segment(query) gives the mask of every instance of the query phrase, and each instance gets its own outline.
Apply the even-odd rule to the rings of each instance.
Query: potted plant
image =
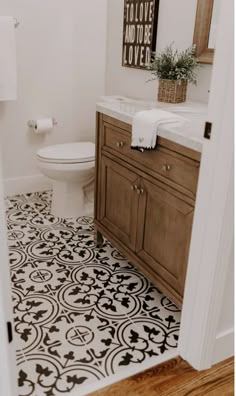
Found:
[[[148,69],[154,77],[153,79],[159,79],[158,94],[158,101],[174,103],[178,103],[186,101],[187,86],[188,82],[196,84],[196,72],[199,66],[194,56],[195,50],[195,45],[183,51],[174,50],[171,44],[162,51],[157,53],[154,52]]]

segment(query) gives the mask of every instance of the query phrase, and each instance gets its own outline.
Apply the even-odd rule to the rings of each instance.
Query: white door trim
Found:
[[[233,241],[233,196],[231,187],[233,183],[232,177],[233,173],[233,116],[234,112],[233,97],[233,0],[229,0],[222,3],[214,63],[208,115],[208,121],[213,122],[212,137],[210,141],[204,140],[203,151],[196,204],[185,291],[182,316],[179,346],[179,354],[195,368],[200,370],[210,367],[213,361],[213,352],[225,285],[231,248]]]
[[[11,286],[9,270],[9,266],[7,242],[7,232],[5,222],[5,212],[3,194],[3,183],[1,169],[2,162],[0,157],[0,263],[1,267],[0,276],[0,351],[1,355],[0,362],[0,395],[9,396],[13,396],[17,395],[17,385],[16,362],[16,350],[14,340],[9,344],[7,330],[7,322],[9,321],[13,324],[13,313],[11,293]]]

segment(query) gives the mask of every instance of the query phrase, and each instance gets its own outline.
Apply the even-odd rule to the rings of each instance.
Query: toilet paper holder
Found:
[[[35,127],[37,123],[37,121],[35,120],[29,120],[27,123],[28,127],[31,128],[35,128]],[[59,125],[58,124],[58,123],[56,119],[54,118],[52,118],[52,122],[53,126]]]

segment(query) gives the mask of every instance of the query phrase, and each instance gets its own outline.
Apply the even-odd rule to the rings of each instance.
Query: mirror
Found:
[[[215,42],[216,30],[218,19],[219,12],[220,0],[198,0],[196,16],[193,42],[196,46],[196,52],[197,60],[201,63],[212,64],[213,62]]]
[[[211,22],[210,29],[208,45],[209,48],[215,48],[216,36],[217,26],[219,21],[220,9],[220,0],[213,0],[213,5]]]

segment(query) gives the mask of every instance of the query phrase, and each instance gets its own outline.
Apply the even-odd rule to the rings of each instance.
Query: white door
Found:
[[[17,383],[16,361],[14,339],[12,341],[8,338],[12,335],[10,333],[11,327],[8,332],[8,325],[10,328],[13,324],[13,319],[11,293],[8,253],[6,236],[7,234],[5,222],[5,213],[3,193],[3,185],[1,167],[1,155],[0,158],[0,396],[17,396],[17,388],[16,381]]]
[[[221,1],[221,10],[217,35],[215,55],[207,121],[212,122],[212,136],[210,141],[205,139],[204,143],[195,213],[189,259],[182,315],[179,348],[179,354],[194,367],[200,370],[210,367],[214,361],[213,352],[216,341],[216,335],[230,261],[233,241],[233,195],[232,191],[233,179],[234,122],[234,61],[233,30],[234,0]],[[220,360],[233,354],[233,342],[228,345],[227,337],[225,344],[223,338],[221,342],[227,350],[222,356]]]

